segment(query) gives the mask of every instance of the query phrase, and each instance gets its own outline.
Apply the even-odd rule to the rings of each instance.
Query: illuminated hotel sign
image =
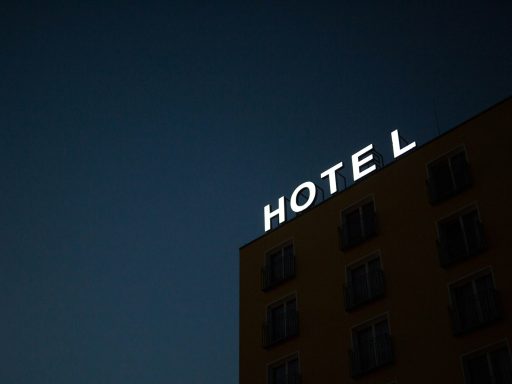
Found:
[[[292,211],[296,213],[300,213],[310,207],[316,200],[317,187],[312,181],[306,181],[295,188],[289,201],[289,205]],[[351,156],[352,164],[353,178],[354,182],[376,170],[377,166],[375,163],[373,144],[372,143]],[[267,204],[264,208],[264,220],[265,232],[269,231],[272,227],[272,219],[277,216],[279,224],[287,220],[286,198],[283,196],[278,199],[278,207],[272,211],[271,205]],[[340,162],[320,174],[320,178],[324,179],[328,177],[330,193],[332,195],[338,191],[336,176],[337,171],[343,168],[343,162]],[[402,148],[400,145],[400,137],[397,129],[391,133],[391,138],[394,158],[396,158],[412,149],[417,145],[414,141]],[[307,200],[301,203],[298,200],[299,196],[303,196],[306,190],[308,191]]]

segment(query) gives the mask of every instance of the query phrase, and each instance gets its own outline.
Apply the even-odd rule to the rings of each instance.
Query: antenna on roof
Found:
[[[439,137],[441,135],[439,123],[437,109],[437,105],[435,97],[433,97],[434,114],[436,125],[437,133]]]

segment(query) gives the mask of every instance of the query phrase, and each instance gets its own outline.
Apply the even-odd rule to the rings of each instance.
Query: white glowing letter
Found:
[[[298,186],[294,191],[291,197],[290,202],[290,207],[294,212],[298,213],[308,208],[314,201],[316,197],[316,187],[314,183],[307,181]],[[309,196],[307,201],[303,205],[298,205],[297,198],[300,192],[305,189],[309,189]]]
[[[413,142],[403,148],[400,148],[400,144],[398,130],[394,130],[391,134],[392,143],[394,158],[396,158],[412,149],[416,146],[416,142]]]
[[[272,212],[270,210],[271,208],[270,203],[264,207],[264,218],[265,232],[271,229],[271,219],[276,216],[278,216],[279,225],[286,220],[285,196],[283,196],[278,199],[278,208]]]
[[[330,193],[333,194],[337,192],[336,173],[337,170],[342,168],[344,163],[340,162],[327,170],[323,172],[322,172],[320,176],[322,179],[328,176],[329,177]]]
[[[373,154],[369,154],[369,155],[360,160],[359,157],[372,150],[374,145],[371,144],[356,153],[352,155],[353,177],[354,181],[355,181],[363,177],[372,172],[376,169],[376,165],[374,164],[369,167],[363,171],[360,170],[361,166],[373,160]]]

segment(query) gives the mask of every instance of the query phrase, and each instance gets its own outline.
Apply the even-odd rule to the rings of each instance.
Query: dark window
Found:
[[[472,208],[438,223],[439,237],[439,250],[440,262],[442,266],[446,266],[473,256],[483,251],[486,246],[484,237],[482,224],[479,219],[478,213],[476,209]]]
[[[438,203],[468,188],[471,184],[471,178],[465,151],[460,150],[434,162],[428,166],[428,171],[429,177],[427,181],[428,189],[431,203]]]
[[[269,367],[269,384],[299,384],[300,382],[299,361],[296,355],[280,362]]]
[[[501,314],[499,307],[497,293],[493,281],[492,276],[490,272],[486,272],[473,278],[454,285],[450,288],[452,300],[452,306],[451,310],[453,323],[453,330],[455,334],[463,333],[479,327],[498,319]]]
[[[352,208],[342,212],[342,224],[340,232],[341,238],[341,249],[345,250],[357,245],[376,234],[376,218],[373,200],[362,204],[354,208]]]
[[[509,350],[506,344],[502,344],[495,347],[467,356],[463,358],[463,363],[465,375],[465,384],[508,384],[512,383],[512,363]]]
[[[267,311],[267,320],[263,327],[263,343],[266,347],[280,341],[285,340],[298,334],[298,314],[296,306],[296,299],[294,298],[289,298],[269,307]]]
[[[358,264],[347,268],[347,284],[345,288],[345,306],[347,311],[365,303],[383,296],[384,294],[384,275],[381,267],[380,258],[377,256],[363,263]]]
[[[392,363],[394,358],[387,319],[380,319],[370,324],[359,328],[353,331],[353,349],[351,352],[351,360],[352,376],[356,377],[388,364]]]
[[[293,246],[292,244],[288,244],[280,248],[269,253],[266,258],[266,264],[262,269],[261,275],[262,283],[262,289],[267,290],[284,281],[295,276],[295,256]]]

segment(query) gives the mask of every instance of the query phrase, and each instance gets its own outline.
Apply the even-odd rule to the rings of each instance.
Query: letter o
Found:
[[[299,185],[294,191],[291,197],[290,204],[291,209],[295,212],[298,213],[306,209],[315,201],[316,195],[316,185],[312,182],[308,181]],[[309,189],[309,196],[307,201],[302,205],[298,205],[297,198],[300,192],[305,189]]]

